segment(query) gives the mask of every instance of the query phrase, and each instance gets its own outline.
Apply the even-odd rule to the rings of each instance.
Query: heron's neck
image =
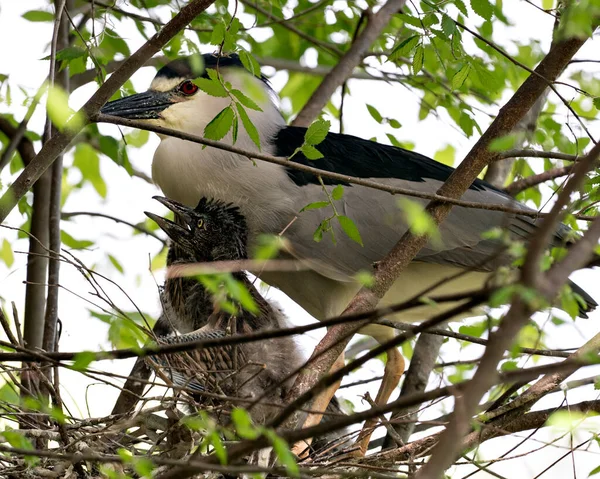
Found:
[[[281,195],[282,188],[291,183],[284,169],[280,166],[258,160],[252,161],[245,156],[210,147],[203,148],[202,145],[170,137],[163,138],[155,153],[152,168],[153,179],[166,196],[194,208],[201,197],[205,197],[219,200],[237,205],[246,218],[251,235],[256,232],[275,231],[286,226],[272,223],[280,220],[284,215],[276,214],[274,209],[285,209],[285,217],[293,218],[297,205],[293,205],[293,192],[285,197]],[[269,108],[265,107],[262,112],[246,110],[260,134],[261,153],[274,154],[272,141],[279,130],[284,127],[283,118],[273,104],[269,103]],[[238,138],[235,146],[246,151],[257,152],[258,149],[240,123]],[[228,144],[233,144],[230,132],[221,142]]]

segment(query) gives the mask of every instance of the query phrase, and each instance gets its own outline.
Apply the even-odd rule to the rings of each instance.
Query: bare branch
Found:
[[[507,186],[505,189],[508,193],[514,196],[527,189],[538,185],[547,181],[553,180],[570,174],[573,168],[573,165],[567,165],[567,166],[550,169],[539,174],[530,176],[514,182]]]
[[[73,217],[82,216],[96,217],[105,218],[121,224],[127,225],[133,229],[152,237],[158,240],[164,244],[167,242],[159,236],[154,232],[148,229],[141,223],[137,224],[131,223],[122,219],[102,213],[81,211],[77,211],[73,212],[61,212],[61,219],[69,219]]]
[[[406,373],[400,396],[408,396],[424,392],[427,386],[429,378],[436,365],[436,360],[444,338],[442,335],[434,335],[427,333],[422,333],[419,337],[416,343],[407,373]],[[402,417],[403,421],[392,426],[405,445],[413,432],[416,423],[418,407],[414,406],[406,410],[395,411],[390,421],[392,422],[396,418]],[[392,446],[389,434],[384,443],[384,448]]]
[[[192,350],[198,348],[218,347],[233,344],[238,344],[305,333],[314,330],[344,323],[354,323],[374,320],[404,310],[423,305],[420,296],[398,304],[378,309],[367,312],[333,318],[320,322],[297,327],[243,334],[228,337],[149,347],[138,349],[119,349],[111,351],[101,351],[94,353],[94,360],[123,359],[134,357],[144,357],[149,355],[168,354]],[[13,353],[0,353],[0,361],[59,361],[72,360],[76,359],[78,352],[58,352],[46,353],[20,347],[0,340],[0,344],[20,352]],[[480,302],[488,296],[490,291],[472,291],[466,294],[449,295],[432,298],[432,300],[441,303],[463,301],[467,300]],[[408,337],[413,337],[424,329],[422,324],[414,327],[412,331],[407,331]]]
[[[509,158],[518,158],[523,157],[540,158],[557,159],[567,161],[578,161],[583,155],[572,155],[564,153],[558,152],[550,152],[528,149],[515,149],[502,152],[499,156],[497,160],[501,160]]]

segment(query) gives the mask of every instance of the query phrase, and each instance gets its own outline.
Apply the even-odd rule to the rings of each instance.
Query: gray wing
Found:
[[[358,227],[364,246],[359,245],[344,234],[336,220],[332,220],[335,244],[326,233],[320,244],[316,244],[311,235],[322,221],[333,214],[330,208],[304,211],[286,234],[293,246],[292,255],[310,261],[312,267],[324,275],[339,280],[348,280],[348,276],[362,269],[371,270],[373,263],[382,259],[408,229],[399,201],[402,197],[426,205],[428,200],[392,194],[359,186],[345,186],[343,199],[336,202],[338,212],[351,218]],[[437,244],[431,241],[417,254],[416,260],[420,261],[475,269],[481,271],[491,271],[500,264],[506,264],[510,259],[502,251],[502,245],[500,241],[482,239],[482,233],[497,227],[506,229],[514,239],[525,239],[536,230],[536,221],[529,217],[488,210],[459,207],[454,207],[446,220],[440,227],[441,242]],[[507,195],[491,188],[483,188],[476,190],[470,189],[461,198],[466,201],[505,205],[527,211],[534,211]],[[380,182],[400,187],[434,193],[442,185],[441,181],[429,179],[419,182],[396,179],[375,179]],[[303,205],[323,199],[323,192],[319,185],[308,184],[299,188]],[[565,225],[556,232],[555,241],[558,245],[565,240],[570,231]],[[344,251],[343,255],[337,253],[340,249]]]

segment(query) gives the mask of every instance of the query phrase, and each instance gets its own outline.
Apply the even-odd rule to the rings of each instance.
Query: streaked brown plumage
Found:
[[[175,386],[192,392],[200,406],[227,410],[236,401],[224,401],[223,397],[248,399],[238,404],[248,408],[250,401],[262,398],[260,403],[251,407],[250,412],[255,422],[262,423],[277,411],[293,379],[284,380],[304,361],[297,345],[291,336],[231,346],[198,349],[188,352],[150,358],[149,363],[162,377],[169,380]],[[175,343],[288,327],[287,322],[283,315],[261,296],[243,272],[232,273],[233,278],[249,291],[256,306],[256,312],[251,312],[236,304],[234,313],[215,304],[213,295],[203,283],[195,278],[168,278],[163,293],[166,317],[175,330],[183,334],[158,338],[158,343]],[[196,208],[192,209],[170,200],[158,198],[160,202],[176,213],[177,223],[147,213],[169,236],[173,244],[169,252],[169,265],[224,260],[246,259],[247,230],[245,220],[237,209],[223,203],[202,199]]]

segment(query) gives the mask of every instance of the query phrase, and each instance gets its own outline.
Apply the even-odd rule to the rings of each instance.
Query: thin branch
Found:
[[[47,351],[53,351],[57,343],[56,332],[58,317],[58,303],[61,237],[60,216],[62,192],[63,166],[63,155],[59,154],[53,164],[51,171],[48,226],[49,230],[49,248],[50,256],[48,264],[48,291],[46,301],[44,328],[44,334],[42,348]],[[68,67],[57,73],[56,52],[67,47],[69,43],[69,24],[66,14],[67,4],[66,0],[55,0],[56,11],[55,18],[55,25],[51,49],[50,62],[49,83],[51,87],[56,84],[65,91],[69,92],[69,80]],[[45,141],[50,141],[53,134],[57,134],[57,130],[48,119],[49,133]]]
[[[126,225],[137,231],[152,237],[164,244],[166,244],[166,241],[154,232],[146,228],[142,223],[134,224],[119,218],[102,213],[81,211],[77,211],[73,212],[61,212],[61,218],[65,220],[69,219],[73,217],[81,216],[98,217],[108,219],[118,223]]]
[[[427,333],[422,333],[419,337],[415,345],[409,368],[405,376],[404,382],[400,393],[400,397],[407,396],[424,392],[427,386],[429,378],[436,365],[435,363],[440,349],[444,339],[442,335],[434,335]],[[402,417],[403,422],[393,425],[393,428],[399,436],[404,444],[408,442],[413,432],[418,416],[418,407],[414,406],[406,410],[395,411],[390,421]],[[388,434],[384,442],[384,448],[391,447],[393,438]]]
[[[452,338],[486,346],[489,344],[489,340],[452,331],[441,328],[431,328],[426,332],[429,334]],[[566,358],[571,354],[562,350],[555,350],[541,349],[521,347],[517,345],[515,347],[520,353],[553,357],[557,357]],[[377,323],[402,331],[412,330],[415,326],[409,324],[396,322],[384,319],[379,319]]]
[[[318,47],[337,58],[342,56],[344,54],[335,45],[324,42],[307,34],[303,31],[292,25],[284,21],[280,18],[272,14],[257,4],[247,0],[239,0],[243,5],[256,11],[273,21],[274,21],[282,27],[292,32],[299,37]]]
[[[175,344],[168,344],[137,349],[131,348],[119,349],[111,351],[100,351],[93,353],[93,360],[97,361],[101,360],[124,359],[128,358],[188,351],[200,348],[219,347],[234,344],[241,344],[268,339],[300,334],[319,329],[346,323],[355,323],[373,320],[405,310],[423,305],[420,296],[407,301],[391,306],[381,308],[367,312],[350,315],[340,316],[316,323],[289,328],[263,331],[213,339],[201,340]],[[46,353],[20,347],[0,340],[0,344],[20,352],[13,353],[0,353],[0,362],[7,361],[63,361],[76,359],[79,352],[60,352]],[[481,290],[462,294],[449,295],[432,298],[433,301],[440,303],[463,301],[475,298],[479,301],[488,296],[490,292]],[[423,328],[422,324],[407,333],[412,337],[419,333]]]
[[[506,192],[514,196],[527,189],[538,185],[547,181],[553,180],[570,174],[573,169],[573,165],[566,165],[568,166],[554,168],[539,174],[529,176],[517,181],[515,181],[505,188]]]
[[[108,123],[151,131],[156,133],[181,139],[231,152],[248,158],[252,158],[309,173],[316,177],[320,176],[328,178],[344,183],[349,183],[363,186],[394,194],[399,194],[441,202],[462,207],[495,211],[536,218],[545,216],[545,213],[499,204],[464,201],[450,196],[437,193],[428,193],[421,191],[392,186],[375,181],[328,171],[301,164],[281,157],[277,157],[262,153],[246,150],[230,145],[172,129],[149,124],[139,120],[133,120],[102,114],[98,114],[93,117],[92,121]],[[596,218],[578,214],[577,219],[589,220]]]
[[[551,152],[529,149],[514,149],[505,151],[499,154],[497,161],[509,158],[524,158],[528,157],[533,158],[539,158],[556,159],[575,162],[585,155],[574,155],[558,152]]]

